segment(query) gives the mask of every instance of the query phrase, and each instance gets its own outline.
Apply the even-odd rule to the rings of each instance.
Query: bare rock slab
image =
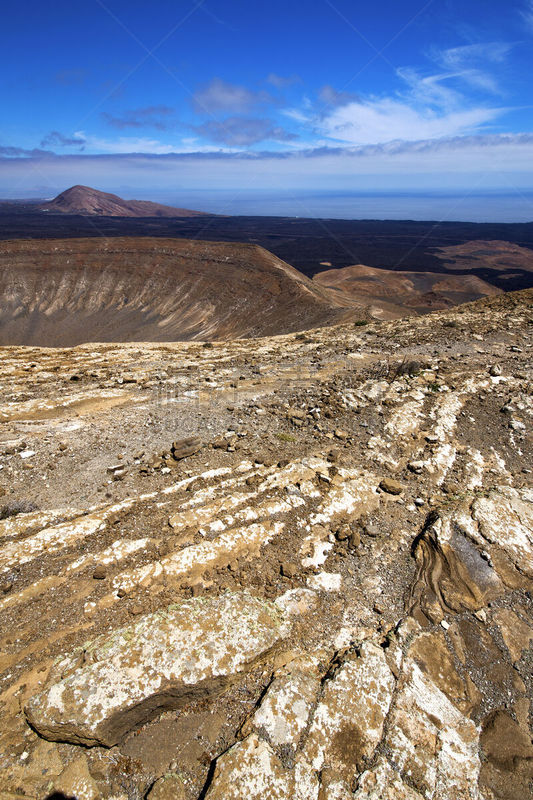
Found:
[[[171,606],[165,611],[146,616],[134,624],[97,638],[81,652],[76,652],[62,661],[56,671],[58,680],[30,701],[25,710],[29,723],[46,739],[93,745],[113,746],[132,728],[143,724],[163,711],[179,707],[193,699],[217,695],[238,675],[265,656],[289,634],[289,621],[276,605],[243,592],[210,598],[197,598]]]

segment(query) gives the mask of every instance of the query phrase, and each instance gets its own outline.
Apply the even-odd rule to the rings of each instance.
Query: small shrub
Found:
[[[34,504],[28,501],[12,501],[0,507],[0,521],[17,515],[23,513],[29,513],[38,510],[38,507]]]
[[[422,368],[422,366],[419,361],[413,360],[405,360],[398,365],[395,374],[395,378],[403,375],[414,376],[419,375]]]
[[[276,437],[282,441],[287,442],[295,442],[297,441],[296,437],[293,436],[289,434],[281,432],[282,433],[276,433]]]
[[[358,320],[353,322],[354,327],[358,327],[365,326],[369,324],[369,320],[365,320],[361,319],[363,320]]]

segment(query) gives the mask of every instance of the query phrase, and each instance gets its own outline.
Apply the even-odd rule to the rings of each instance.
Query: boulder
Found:
[[[257,599],[246,593],[234,593],[211,598],[197,598],[171,606],[165,611],[145,616],[132,625],[98,637],[81,652],[77,652],[63,660],[56,668],[57,681],[29,701],[25,710],[28,721],[44,738],[83,744],[112,746],[133,728],[143,724],[163,711],[180,707],[193,699],[216,696],[239,674],[265,656],[288,635],[289,622],[274,603]]]

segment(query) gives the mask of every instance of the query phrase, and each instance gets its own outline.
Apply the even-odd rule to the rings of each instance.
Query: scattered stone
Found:
[[[349,540],[349,544],[353,549],[357,549],[360,545],[361,543],[361,539],[360,535],[358,531],[353,531],[350,533]]]
[[[209,351],[196,342],[1,350],[5,396],[1,404],[0,481],[8,496],[0,501],[0,608],[4,622],[0,784],[2,797],[92,797],[125,800],[132,797],[243,800],[519,800],[531,795],[530,665],[533,642],[533,511],[529,369],[530,292],[497,296],[433,315],[376,322],[374,335],[354,337],[351,324],[314,331],[305,347],[294,343],[294,336],[222,342]],[[179,463],[169,449],[173,430],[198,431],[212,446]],[[413,359],[432,372],[395,378],[395,369]],[[404,494],[389,496],[377,484],[388,474],[405,485]],[[83,744],[119,744],[110,751],[53,744],[41,735]],[[293,426],[285,415],[289,406],[302,413]],[[253,597],[228,608],[247,586]],[[38,733],[21,719],[24,705]],[[347,441],[335,437],[335,428],[350,432]],[[39,445],[33,459],[17,455]],[[73,371],[83,376],[81,383],[67,381]],[[524,355],[508,352],[519,341]],[[447,322],[462,321],[450,335]],[[33,500],[42,510],[16,501]]]
[[[93,579],[97,580],[101,580],[105,579],[107,575],[107,571],[105,567],[102,565],[98,565],[93,572]]]
[[[299,573],[299,569],[298,565],[292,562],[284,562],[281,566],[281,573],[284,577],[288,578],[292,578]]]
[[[491,366],[489,370],[489,374],[494,377],[501,376],[502,372],[500,365],[496,364],[491,365]]]
[[[352,532],[351,528],[348,524],[344,523],[336,530],[335,535],[338,541],[343,541],[349,538]]]
[[[394,495],[400,495],[404,491],[405,487],[404,485],[393,479],[385,478],[381,480],[379,485],[382,490],[389,494]]]
[[[202,442],[199,437],[193,436],[174,442],[171,449],[172,455],[175,460],[181,460],[194,454],[200,450],[202,446]]]
[[[114,474],[115,472],[124,470],[124,464],[120,463],[109,467],[107,468],[107,472],[111,474]]]
[[[307,413],[305,410],[296,408],[289,408],[286,413],[287,418],[293,423],[302,422],[306,419]]]

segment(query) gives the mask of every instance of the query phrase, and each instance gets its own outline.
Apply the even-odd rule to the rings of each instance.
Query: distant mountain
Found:
[[[41,205],[41,211],[58,212],[68,214],[94,215],[112,217],[184,217],[201,216],[202,212],[168,206],[149,201],[137,200],[126,200],[116,195],[104,192],[82,185],[76,185],[59,194],[52,200]]]

